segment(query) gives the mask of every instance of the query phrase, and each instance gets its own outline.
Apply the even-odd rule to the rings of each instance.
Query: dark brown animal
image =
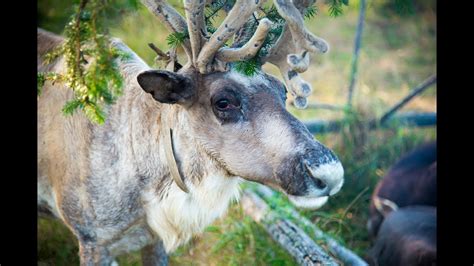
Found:
[[[436,142],[430,142],[419,147],[404,156],[391,168],[387,174],[377,185],[373,193],[370,208],[370,216],[367,226],[372,239],[376,237],[378,230],[386,215],[392,211],[405,206],[416,205],[436,206],[437,202],[436,175],[437,155]]]
[[[373,247],[369,252],[370,257],[369,262],[372,265],[389,266],[416,266],[414,265],[432,266],[437,264],[436,253],[437,255],[437,243],[436,230],[437,226],[436,213],[436,208],[429,206],[407,206],[399,209],[388,214],[381,225],[375,242]]]

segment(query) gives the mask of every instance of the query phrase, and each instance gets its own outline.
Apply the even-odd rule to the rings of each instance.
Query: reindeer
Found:
[[[437,175],[436,171],[437,159],[436,142],[430,142],[419,147],[402,157],[379,183],[373,193],[370,206],[370,217],[368,223],[369,236],[373,241],[373,246],[368,254],[371,265],[436,265],[436,179]]]
[[[272,25],[268,19],[261,19],[255,32],[246,43],[244,25],[265,0],[237,0],[216,32],[210,36],[206,30],[203,12],[206,1],[184,0],[185,18],[163,0],[142,0],[143,4],[172,32],[189,32],[189,37],[182,45],[189,61],[177,71],[152,69],[120,40],[114,39],[112,45],[131,55],[125,59],[116,59],[124,82],[123,94],[115,104],[106,108],[107,120],[101,127],[92,123],[80,112],[68,117],[61,114],[61,108],[74,94],[61,83],[46,83],[38,102],[38,204],[40,213],[49,213],[62,220],[78,239],[81,265],[110,265],[118,255],[135,250],[141,250],[144,264],[167,264],[166,256],[223,214],[231,201],[237,199],[239,194],[239,183],[243,180],[255,181],[283,191],[296,206],[308,208],[320,208],[329,197],[340,191],[343,184],[343,168],[335,154],[313,138],[305,126],[285,109],[286,93],[285,85],[276,78],[260,70],[252,77],[244,76],[233,69],[232,62],[254,57]],[[311,88],[298,74],[306,70],[309,64],[309,52],[327,52],[328,44],[305,29],[301,13],[313,0],[290,1],[276,0],[274,4],[286,22],[283,33],[262,62],[269,62],[279,66],[288,89],[303,103]],[[65,63],[63,57],[48,65],[43,65],[43,55],[64,41],[60,36],[38,29],[38,71],[65,72]],[[234,46],[222,47],[235,34]]]
[[[376,239],[374,245],[369,252],[370,261],[370,265],[436,265],[437,244],[436,233],[437,228],[436,217],[436,207],[416,205],[403,207],[396,211],[390,213],[384,220],[381,225]]]
[[[383,221],[385,216],[401,207],[416,205],[437,206],[436,182],[437,174],[437,157],[436,142],[430,142],[420,146],[406,154],[398,161],[391,168],[385,176],[377,185],[373,193],[369,209],[370,211],[369,220],[367,224],[368,231],[371,238],[375,238],[380,226]]]

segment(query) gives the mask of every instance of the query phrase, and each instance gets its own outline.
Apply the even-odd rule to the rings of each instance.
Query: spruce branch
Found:
[[[330,5],[329,10],[329,15],[333,17],[337,17],[343,14],[342,4],[342,0],[330,0],[329,5]]]
[[[65,41],[59,46],[45,56],[45,64],[51,63],[60,56],[64,57],[66,64],[66,70],[64,74],[54,73],[38,73],[38,95],[47,80],[53,82],[60,81],[74,91],[74,98],[64,105],[63,114],[73,114],[78,108],[94,123],[102,124],[105,120],[104,106],[113,104],[122,91],[123,80],[115,60],[119,58],[125,59],[129,56],[115,48],[111,47],[109,36],[101,34],[102,30],[99,18],[104,16],[99,15],[107,8],[107,2],[100,0],[81,0],[65,29]]]
[[[186,39],[190,37],[189,36],[188,32],[174,32],[167,36],[166,40],[169,47],[172,48],[178,47],[179,45],[183,44]]]

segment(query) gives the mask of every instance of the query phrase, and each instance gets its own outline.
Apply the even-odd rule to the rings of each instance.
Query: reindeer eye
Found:
[[[222,99],[218,101],[217,100],[216,104],[215,104],[218,109],[223,110],[228,109],[230,107],[230,103],[228,99]]]
[[[235,122],[239,121],[242,117],[243,113],[242,108],[241,96],[237,93],[229,89],[223,89],[211,97],[211,104],[212,110],[217,119],[223,124]]]
[[[226,111],[238,108],[240,108],[240,103],[236,98],[232,97],[228,98],[227,97],[225,98],[221,98],[214,103],[215,108],[220,111]]]

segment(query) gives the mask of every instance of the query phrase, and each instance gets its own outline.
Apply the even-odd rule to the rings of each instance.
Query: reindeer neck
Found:
[[[160,143],[161,149],[160,154],[163,154],[167,165],[167,173],[170,173],[170,164],[174,164],[170,160],[166,159],[166,143],[164,140],[169,137],[170,128],[172,132],[172,145],[174,158],[181,178],[188,187],[198,185],[205,178],[212,175],[218,175],[224,177],[231,177],[231,175],[223,168],[221,164],[210,155],[205,150],[194,136],[189,122],[185,112],[182,107],[175,105],[166,105],[163,109],[161,118]]]

